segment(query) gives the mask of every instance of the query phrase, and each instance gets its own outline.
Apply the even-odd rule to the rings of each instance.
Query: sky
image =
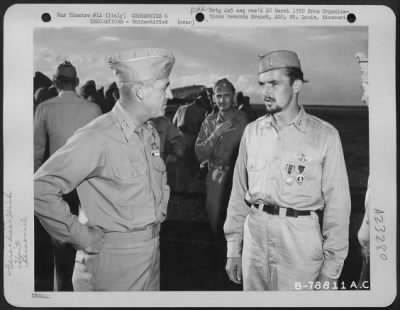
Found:
[[[362,92],[360,78],[360,71],[355,54],[361,52],[368,56],[368,27],[317,27],[312,27],[159,27],[81,27],[59,28],[36,28],[34,34],[34,71],[39,71],[51,77],[60,61],[69,60],[76,68],[81,82],[78,88],[88,80],[95,80],[97,87],[107,86],[114,80],[113,75],[107,64],[107,57],[119,51],[142,47],[155,47],[166,48],[174,54],[176,61],[170,77],[171,88],[193,85],[204,85],[210,88],[217,79],[226,77],[234,84],[237,90],[250,97],[251,103],[262,103],[257,73],[259,54],[281,49],[292,50],[298,54],[305,77],[309,82],[304,86],[300,95],[300,103],[308,105],[361,105]]]

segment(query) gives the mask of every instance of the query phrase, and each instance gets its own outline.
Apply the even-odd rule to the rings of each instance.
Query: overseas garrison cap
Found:
[[[109,57],[109,64],[116,77],[117,84],[151,80],[159,80],[168,78],[175,62],[175,59],[172,53],[164,49],[156,48],[140,48],[121,52]]]
[[[293,67],[301,69],[300,61],[296,53],[292,51],[284,50],[277,50],[263,55],[259,55],[260,60],[259,61],[259,74],[270,71],[270,70],[279,69],[290,67]]]
[[[235,89],[233,85],[228,79],[224,78],[222,79],[221,79],[216,82],[215,82],[213,90],[214,90],[214,93],[221,92],[226,92],[226,91],[234,93],[235,91]]]
[[[77,73],[75,68],[69,61],[65,61],[57,66],[55,74],[53,76],[54,79],[63,80],[75,80],[77,77]]]

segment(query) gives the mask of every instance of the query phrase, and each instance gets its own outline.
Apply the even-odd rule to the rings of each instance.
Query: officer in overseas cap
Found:
[[[295,52],[286,50],[276,50],[259,56],[258,78],[260,89],[266,108],[266,114],[248,125],[243,135],[238,156],[237,163],[250,163],[235,166],[232,189],[224,228],[227,245],[227,257],[226,270],[231,281],[238,284],[242,283],[244,291],[277,290],[282,291],[316,289],[330,290],[336,288],[349,248],[349,229],[351,206],[350,190],[341,141],[338,131],[331,125],[315,116],[309,115],[299,101],[299,97],[304,81],[300,60]],[[254,163],[260,167],[278,164],[279,169],[268,169],[268,177],[274,182],[265,181],[265,175],[250,172],[255,168]],[[306,227],[302,218],[308,218],[317,225]],[[257,209],[261,212],[248,212],[249,207]],[[320,225],[317,211],[321,213],[323,220]],[[254,264],[254,257],[261,258],[259,264]],[[312,285],[308,287],[303,283],[313,283],[321,286]],[[265,134],[258,134],[262,127]],[[311,237],[322,234],[323,238]],[[269,154],[277,154],[274,159]],[[278,225],[269,225],[274,221]],[[264,231],[268,225],[268,234]],[[264,212],[271,216],[265,217]]]
[[[171,94],[168,78],[175,60],[171,53],[163,49],[141,48],[119,53],[109,58],[109,63],[115,74],[115,79],[121,95],[111,111],[98,118],[76,131],[73,137],[53,156],[48,159],[35,175],[35,214],[49,224],[43,225],[53,237],[71,243],[78,251],[74,260],[75,265],[72,277],[73,291],[136,291],[143,290],[154,291],[160,289],[160,270],[159,237],[160,223],[166,219],[169,191],[165,172],[165,165],[160,155],[160,146],[159,135],[147,120],[162,115]],[[80,203],[87,218],[85,225],[67,212],[63,212],[66,203],[59,196],[79,186]],[[65,63],[58,68],[57,76],[75,77],[76,73],[72,65]],[[91,254],[96,254],[94,259],[87,259]],[[143,170],[152,177],[143,176]],[[55,221],[64,225],[52,225]],[[68,227],[76,228],[72,232]],[[99,260],[106,255],[107,259]]]
[[[259,63],[259,74],[270,71],[270,70],[287,68],[290,67],[297,68],[301,69],[300,61],[296,53],[292,51],[284,50],[277,50],[263,55],[259,55],[260,60]]]
[[[172,53],[164,49],[158,48],[139,48],[137,49],[120,52],[109,58],[109,63],[112,70],[113,70],[116,77],[118,86],[124,83],[132,83],[142,81],[167,79],[169,76],[175,61],[175,59]]]

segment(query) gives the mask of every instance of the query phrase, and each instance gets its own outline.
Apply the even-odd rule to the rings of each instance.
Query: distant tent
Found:
[[[36,90],[43,87],[48,88],[51,86],[52,86],[52,80],[48,77],[42,73],[38,71],[35,72],[34,81],[34,92],[35,94]]]

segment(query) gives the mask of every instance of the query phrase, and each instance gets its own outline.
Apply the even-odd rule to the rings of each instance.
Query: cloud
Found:
[[[258,83],[258,79],[256,74],[252,75],[248,74],[250,75],[240,75],[236,80],[234,83],[237,92],[239,91],[243,92],[243,94],[250,97],[252,103],[261,102],[262,102],[261,88],[259,87]]]
[[[174,74],[171,78],[172,88],[176,88],[185,86],[194,85],[203,85],[209,87],[211,87],[214,83],[214,82],[220,78],[220,76],[214,73],[207,73],[201,72],[203,73],[191,74],[182,75],[178,74]]]
[[[347,104],[360,101],[358,95],[360,79],[359,67],[354,55],[358,52],[368,53],[368,29],[364,27],[246,27],[211,27],[200,26],[188,28],[170,27],[165,28],[151,27],[68,27],[62,29],[50,28],[42,28],[34,33],[34,69],[47,74],[53,74],[56,66],[63,60],[70,60],[77,68],[78,74],[82,82],[89,79],[95,79],[98,86],[109,84],[114,77],[107,65],[107,56],[115,53],[116,51],[138,47],[161,47],[171,50],[177,59],[170,79],[172,88],[193,85],[212,86],[216,80],[226,77],[234,83],[236,89],[251,97],[251,103],[263,102],[257,79],[258,54],[277,49],[289,49],[298,52],[307,79],[310,79],[310,90],[307,86],[302,93],[302,100],[308,104],[318,103]]]

